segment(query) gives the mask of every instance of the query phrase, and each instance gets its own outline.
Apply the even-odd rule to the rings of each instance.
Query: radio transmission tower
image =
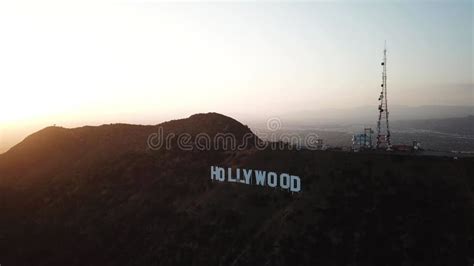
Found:
[[[382,76],[381,92],[379,98],[379,105],[378,107],[379,111],[379,115],[377,125],[377,136],[376,149],[382,149],[391,150],[391,138],[389,126],[389,114],[387,96],[387,52],[386,45],[385,43],[383,61],[381,64],[383,69]]]

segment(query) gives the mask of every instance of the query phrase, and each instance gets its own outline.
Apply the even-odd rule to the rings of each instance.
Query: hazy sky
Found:
[[[378,104],[382,51],[386,39],[388,48],[388,78],[389,100],[392,104],[419,105],[433,104],[454,105],[473,105],[473,1],[421,1],[279,2],[207,3],[199,2],[170,4],[156,1],[30,1],[0,1],[0,128],[38,123],[73,125],[94,122],[139,122],[156,116],[159,123],[163,118],[179,117],[197,112],[217,111],[226,114],[243,114],[284,112],[305,109],[336,108]]]

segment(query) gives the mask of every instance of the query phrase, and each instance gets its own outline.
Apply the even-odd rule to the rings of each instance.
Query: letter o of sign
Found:
[[[289,189],[290,187],[290,175],[285,173],[282,173],[280,176],[280,187],[283,189]]]
[[[267,176],[267,182],[270,187],[276,187],[277,183],[277,174],[273,172],[269,172]]]

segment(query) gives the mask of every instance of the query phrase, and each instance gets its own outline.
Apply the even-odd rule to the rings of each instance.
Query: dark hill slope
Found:
[[[87,171],[96,165],[116,159],[128,153],[139,153],[150,152],[146,142],[151,133],[160,133],[159,127],[165,138],[168,134],[178,135],[184,133],[194,136],[200,133],[205,133],[212,138],[218,133],[233,133],[238,143],[243,140],[245,134],[252,134],[249,128],[233,119],[217,113],[209,113],[207,114],[197,114],[185,119],[174,120],[153,126],[118,124],[103,125],[96,127],[88,126],[70,129],[59,127],[48,127],[29,136],[23,141],[5,153],[0,155],[0,185],[11,182],[23,185],[30,185],[36,181],[53,177],[61,173],[70,174]],[[171,138],[172,147],[176,148],[177,137]]]
[[[281,265],[468,265],[473,262],[474,210],[473,206],[474,176],[474,160],[375,154],[283,150],[279,151],[248,149],[240,152],[224,151],[184,151],[177,149],[152,151],[140,148],[143,143],[129,144],[116,149],[104,143],[105,139],[129,143],[136,141],[123,125],[118,126],[124,130],[123,136],[115,137],[117,130],[111,130],[113,137],[96,128],[97,132],[91,133],[92,128],[80,128],[80,135],[88,145],[71,142],[69,134],[59,133],[61,137],[52,138],[57,144],[44,145],[45,152],[25,142],[0,158],[0,165],[10,173],[23,179],[24,168],[9,168],[12,154],[18,155],[20,149],[28,150],[41,162],[61,157],[66,167],[58,164],[53,176],[26,168],[29,179],[43,180],[28,186],[18,186],[2,171],[0,183],[0,258],[5,265]],[[302,177],[302,193],[293,194],[280,190],[240,184],[211,182],[210,165],[217,165],[288,172]],[[207,114],[164,123],[163,127],[182,132],[190,130],[194,135],[201,129],[211,134],[221,131],[243,134],[248,130],[238,122],[215,114]],[[68,150],[80,153],[79,160],[96,161],[83,170],[79,162],[72,170]],[[106,159],[96,159],[100,150],[116,155]],[[129,126],[140,132],[142,127]],[[88,148],[98,149],[92,154]]]

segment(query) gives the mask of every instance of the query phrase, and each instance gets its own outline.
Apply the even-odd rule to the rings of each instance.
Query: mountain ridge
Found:
[[[68,129],[61,127],[47,127],[32,134],[0,156],[0,172],[8,173],[14,171],[18,172],[27,167],[36,171],[44,171],[50,173],[72,161],[80,167],[89,166],[98,162],[121,156],[125,154],[134,152],[143,153],[148,152],[147,139],[152,134],[159,133],[159,128],[163,130],[164,137],[170,134],[178,135],[186,133],[192,136],[202,133],[208,134],[212,138],[218,133],[232,132],[240,144],[245,134],[253,134],[248,127],[229,117],[215,113],[196,114],[184,119],[177,119],[154,125],[111,124],[98,126],[86,126]],[[50,160],[45,160],[44,154],[48,154]],[[176,144],[176,137],[171,142]],[[25,176],[35,175],[33,172]]]
[[[146,150],[146,133],[154,133],[155,128],[125,127],[99,126],[101,133],[91,132],[99,128],[84,128],[82,133],[72,134],[73,130],[48,128],[0,158],[0,257],[6,265],[252,265],[260,264],[283,265],[345,265],[352,264],[375,265],[398,265],[469,264],[474,260],[470,251],[474,237],[474,182],[471,177],[474,173],[473,159],[389,154],[353,153],[283,149],[275,150],[250,148],[238,151],[219,149],[186,151],[178,148]],[[301,177],[302,192],[293,194],[283,189],[210,180],[210,166],[255,169],[288,173]],[[212,115],[202,115],[164,125],[165,132],[196,132],[245,134],[249,129],[235,120]],[[45,148],[34,157],[36,164],[32,165],[24,155]],[[130,132],[143,137],[135,150]],[[19,165],[13,165],[6,156],[23,160]],[[49,144],[54,139],[58,145]]]

